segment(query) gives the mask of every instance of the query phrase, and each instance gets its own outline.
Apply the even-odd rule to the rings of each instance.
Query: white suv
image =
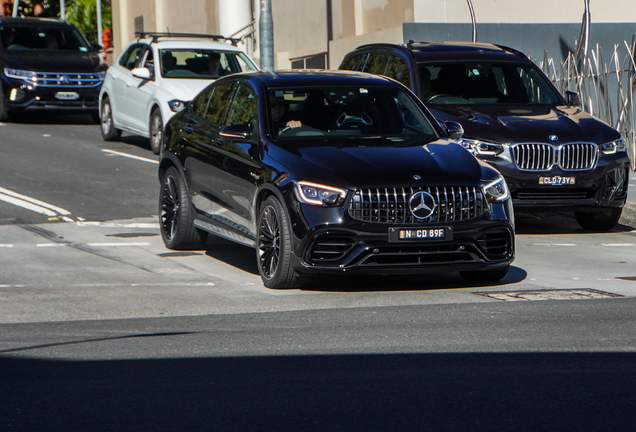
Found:
[[[154,154],[160,154],[163,127],[170,117],[184,108],[185,104],[218,77],[233,73],[258,70],[252,60],[236,46],[237,40],[215,35],[207,35],[176,33],[137,33],[139,39],[129,44],[115,62],[108,70],[99,97],[99,104],[102,136],[105,141],[119,140],[122,130],[150,138],[150,147]]]

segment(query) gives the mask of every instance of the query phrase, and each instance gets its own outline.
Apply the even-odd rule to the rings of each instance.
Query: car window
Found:
[[[200,118],[205,118],[205,114],[211,94],[213,93],[214,87],[209,87],[195,97],[191,104],[192,110],[195,115]]]
[[[247,86],[247,85],[244,84],[240,85],[230,110],[227,122],[227,126],[240,125],[248,125],[253,126],[256,124],[258,107],[256,97],[253,91]]]
[[[271,135],[280,140],[291,139],[297,140],[317,138],[324,139],[334,138],[373,137],[390,137],[397,141],[417,136],[423,139],[433,140],[437,138],[436,132],[428,119],[408,92],[398,86],[346,87],[333,86],[327,87],[316,86],[311,88],[278,88],[270,90],[268,103]],[[292,128],[288,127],[290,122],[300,122],[303,126]]]
[[[362,55],[358,54],[354,55],[353,55],[341,65],[339,69],[357,71],[362,58],[366,58],[367,54]]]
[[[359,71],[363,72],[380,75],[384,75],[389,57],[387,54],[375,53],[370,53],[365,64]]]
[[[436,105],[483,104],[546,104],[555,105],[560,103],[560,99],[543,75],[530,63],[507,63],[473,62],[455,63],[420,65],[421,87],[421,99],[426,103]]]
[[[121,56],[119,63],[121,66],[129,70],[134,69],[141,54],[143,54],[143,50],[146,46],[143,44],[135,44],[128,48],[126,52]]]
[[[409,68],[407,63],[402,57],[396,56],[391,56],[388,62],[384,75],[396,80],[406,86],[410,88],[410,75]]]
[[[72,26],[23,26],[3,25],[0,29],[0,37],[4,49],[11,50],[34,50],[57,51],[78,51],[87,52],[91,50],[90,46],[86,40],[78,30]]]
[[[224,83],[217,86],[214,86],[212,96],[209,101],[205,115],[206,120],[220,125],[224,122],[227,109],[233,95],[234,90],[237,85],[233,82],[229,83]]]
[[[165,78],[192,79],[215,79],[229,74],[256,70],[256,68],[243,52],[200,49],[195,50],[191,49],[160,49],[161,75]]]

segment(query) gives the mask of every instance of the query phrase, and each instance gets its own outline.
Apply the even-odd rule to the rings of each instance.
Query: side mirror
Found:
[[[92,42],[91,47],[94,51],[98,53],[103,51],[103,47],[98,43],[93,43]]]
[[[250,139],[252,136],[252,127],[248,124],[237,124],[235,125],[229,125],[223,128],[219,133],[220,136],[228,138],[243,139]]]
[[[464,132],[463,128],[460,123],[448,121],[450,122],[444,122],[444,128],[446,133],[451,139],[456,140],[463,138]]]
[[[569,90],[565,92],[568,106],[580,107],[581,105],[581,100],[577,92],[571,91],[569,91]]]
[[[134,77],[144,80],[150,80],[151,78],[151,73],[149,69],[147,68],[133,68],[131,72]]]

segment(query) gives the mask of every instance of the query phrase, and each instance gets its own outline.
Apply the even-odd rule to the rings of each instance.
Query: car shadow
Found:
[[[319,274],[311,275],[307,277],[301,289],[305,291],[332,292],[373,292],[396,291],[413,291],[509,285],[519,283],[526,279],[527,273],[519,267],[511,266],[509,272],[501,281],[483,283],[467,282],[462,279],[457,272],[449,273],[439,273],[376,275],[352,274],[325,275]],[[259,274],[253,249],[210,234],[205,245],[205,254],[211,258],[229,265],[245,272],[255,275]]]
[[[313,355],[184,358],[95,361],[54,361],[0,357],[0,429],[10,431],[261,431],[577,431],[633,430],[636,420],[636,354],[626,352],[529,352],[525,353],[456,353]]]
[[[17,113],[12,115],[11,123],[22,124],[40,124],[44,125],[48,124],[55,125],[97,125],[98,124],[93,118],[91,114],[74,114],[55,112],[33,111],[26,113]]]
[[[516,234],[535,235],[566,234],[601,234],[609,232],[607,231],[589,231],[582,229],[571,212],[552,212],[548,213],[540,212],[515,212],[515,226]],[[628,232],[633,231],[636,227],[618,223],[610,232]]]

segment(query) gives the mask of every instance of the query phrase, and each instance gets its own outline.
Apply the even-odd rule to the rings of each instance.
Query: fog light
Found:
[[[10,93],[9,99],[12,101],[17,101],[23,98],[24,98],[25,94],[23,90],[21,89],[13,88]]]

